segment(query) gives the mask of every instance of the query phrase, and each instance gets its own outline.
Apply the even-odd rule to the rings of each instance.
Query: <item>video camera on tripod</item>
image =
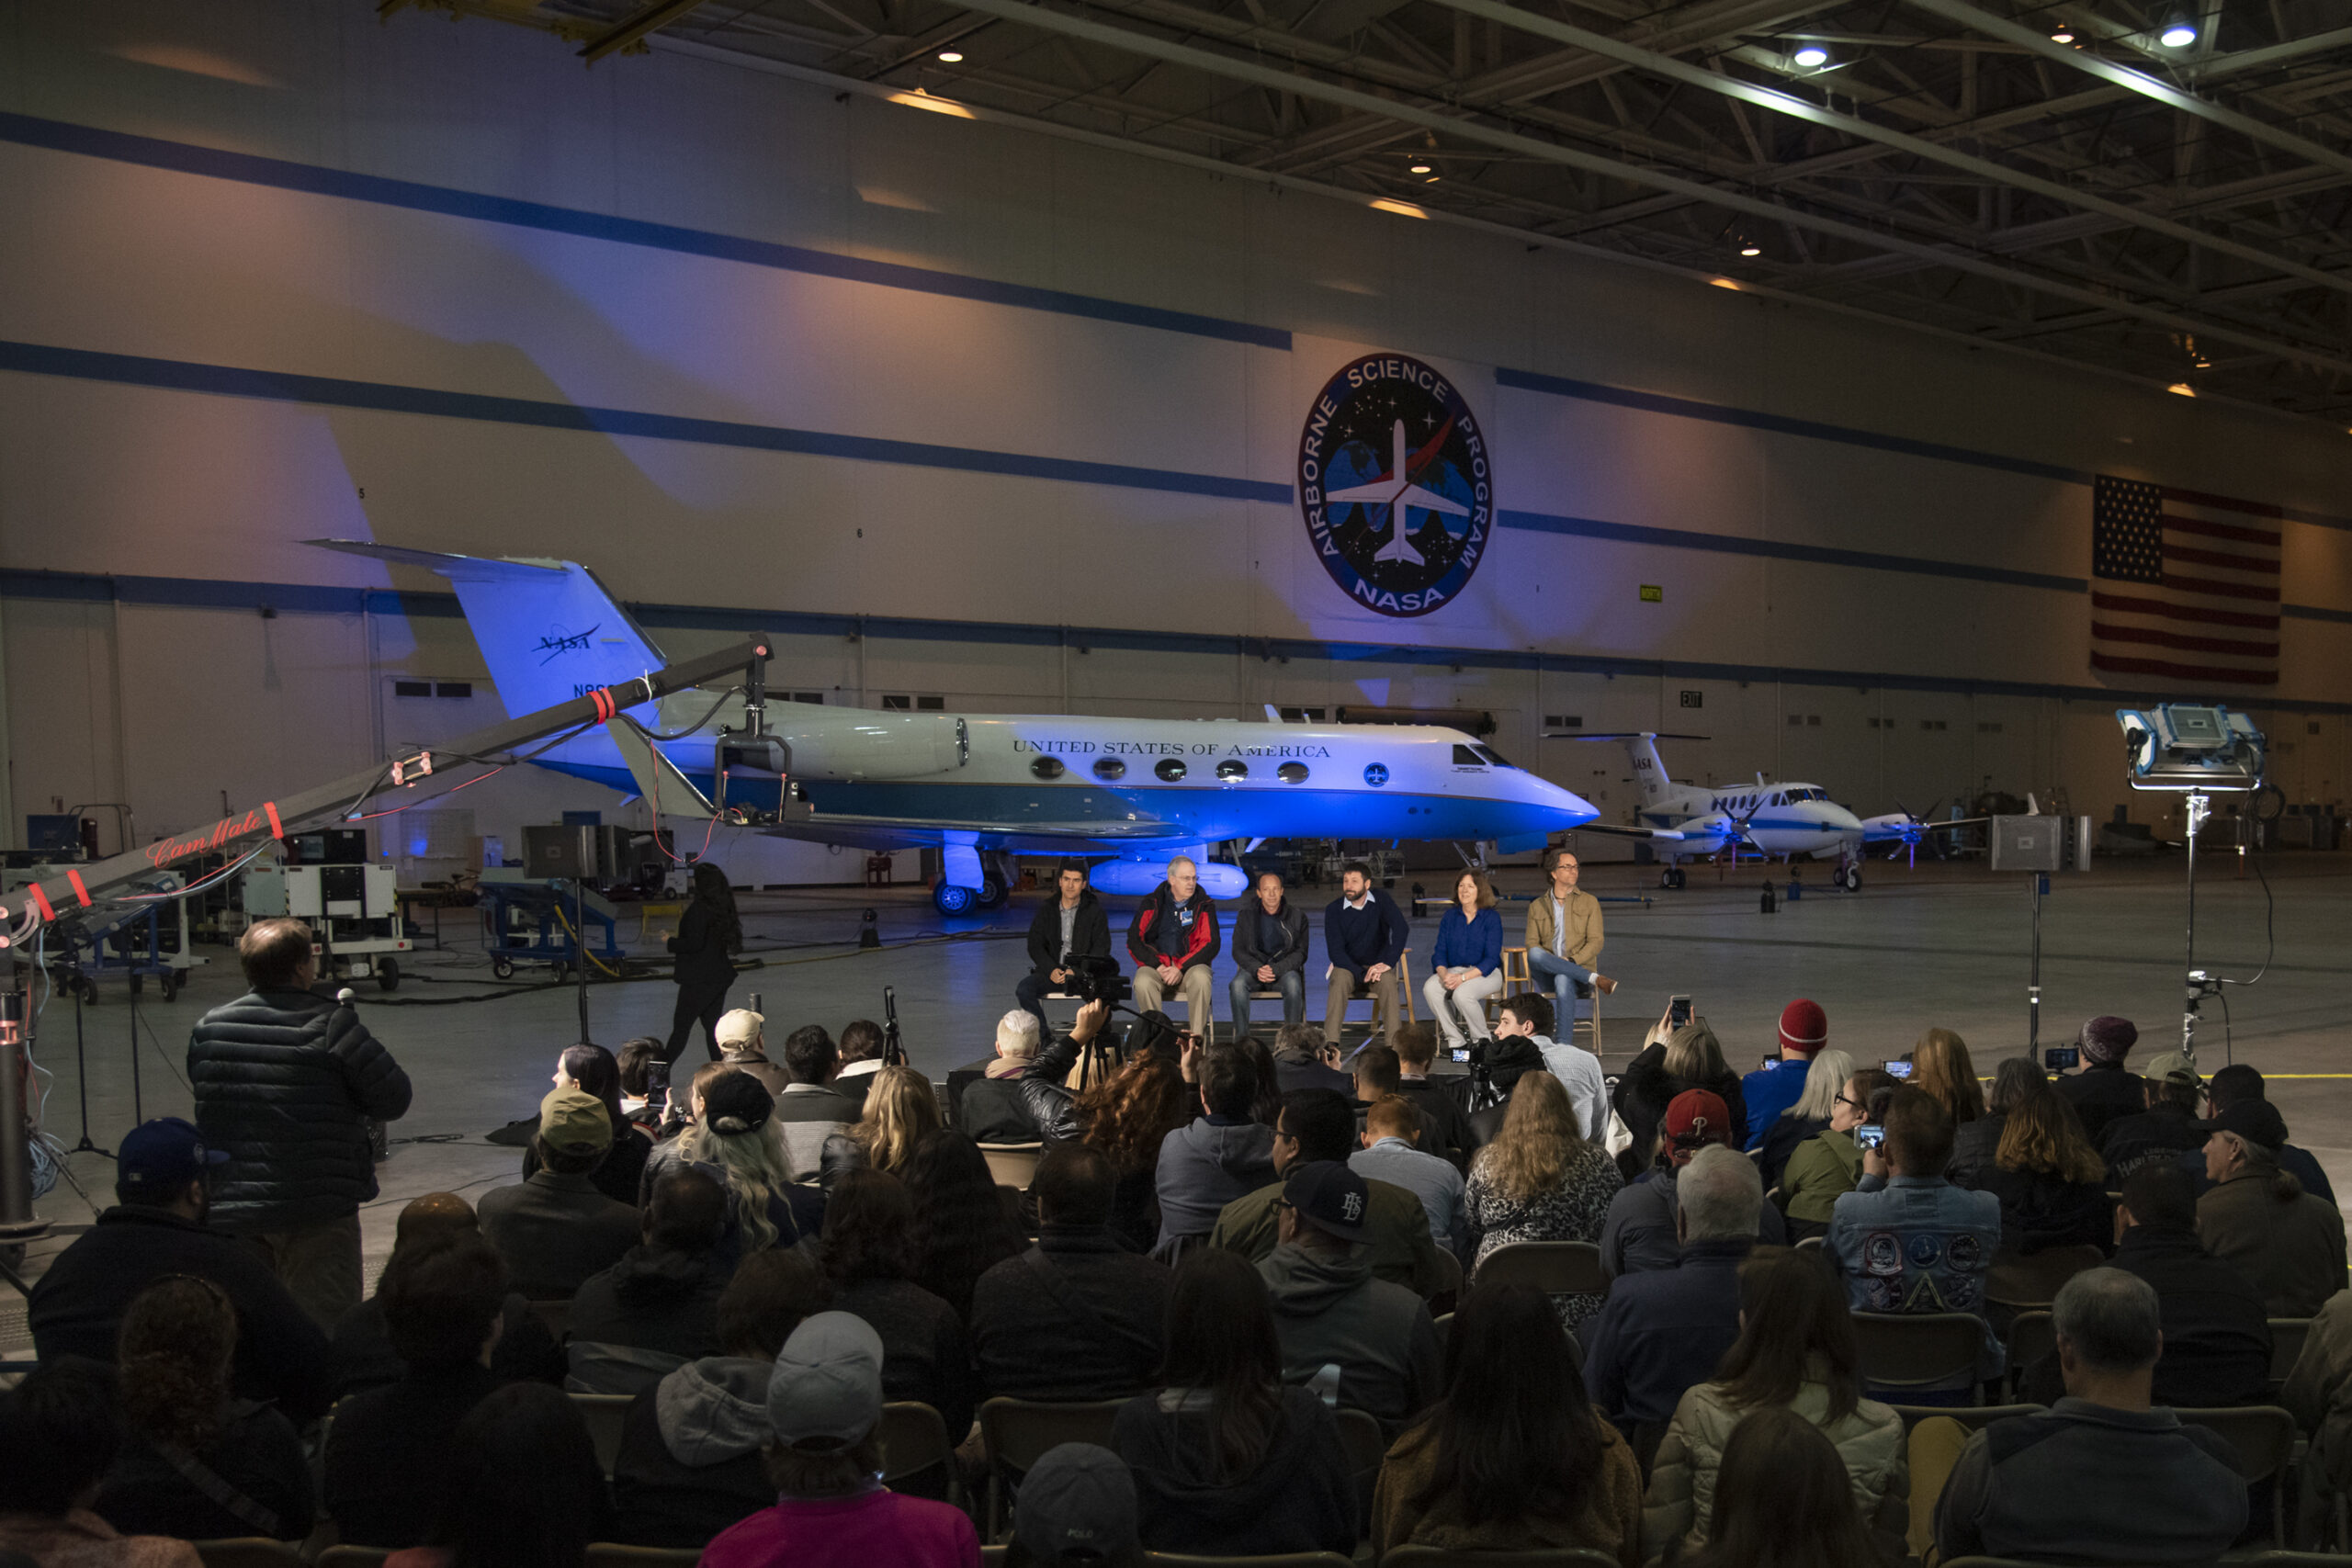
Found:
[[[1063,992],[1078,999],[1081,1005],[1099,1000],[1114,1009],[1132,998],[1132,985],[1114,958],[1074,955],[1064,964]]]

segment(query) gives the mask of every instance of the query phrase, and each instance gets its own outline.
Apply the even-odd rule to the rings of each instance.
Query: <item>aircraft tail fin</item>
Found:
[[[1550,738],[1599,741],[1617,741],[1623,742],[1644,807],[1655,807],[1673,785],[1654,743],[1660,739],[1703,739],[1704,736],[1668,735],[1659,732],[1562,733]]]
[[[509,716],[526,714],[662,669],[668,660],[590,571],[577,563],[533,558],[476,558],[356,541],[317,538],[307,543],[352,554],[425,568],[449,580]]]

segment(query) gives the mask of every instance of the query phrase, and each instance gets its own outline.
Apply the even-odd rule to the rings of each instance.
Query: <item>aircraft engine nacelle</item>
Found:
[[[1099,892],[1117,896],[1148,897],[1166,877],[1166,867],[1173,854],[1159,854],[1148,859],[1117,860],[1095,864],[1089,873],[1090,884]],[[1201,886],[1211,898],[1222,901],[1240,898],[1248,890],[1251,880],[1240,866],[1194,857]]]
[[[854,712],[783,717],[772,712],[775,731],[787,748],[797,777],[832,780],[892,780],[919,778],[952,773],[965,766],[970,750],[966,720],[946,714]]]

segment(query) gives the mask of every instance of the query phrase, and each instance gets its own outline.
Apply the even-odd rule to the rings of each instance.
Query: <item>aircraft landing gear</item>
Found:
[[[998,869],[992,866],[985,870],[982,886],[978,890],[976,901],[978,908],[985,910],[1001,907],[1008,897],[1008,887],[1006,880]]]
[[[933,903],[938,913],[944,917],[957,917],[971,913],[979,903],[982,896],[979,890],[942,882],[933,887]],[[999,899],[1001,903],[1002,895],[1000,889]]]
[[[1677,865],[1665,867],[1661,872],[1659,885],[1662,889],[1679,890],[1686,886],[1687,874],[1684,868]]]
[[[1833,874],[1833,883],[1849,893],[1858,892],[1861,885],[1860,867],[1856,863],[1849,863]]]

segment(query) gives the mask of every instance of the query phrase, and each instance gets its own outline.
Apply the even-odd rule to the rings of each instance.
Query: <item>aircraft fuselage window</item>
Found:
[[[1216,770],[1216,777],[1222,782],[1236,782],[1244,780],[1248,777],[1249,770],[1246,762],[1236,759],[1228,759],[1218,763]]]
[[[1105,782],[1114,782],[1123,778],[1126,770],[1125,762],[1120,758],[1107,756],[1098,759],[1092,765],[1093,775]]]
[[[1041,780],[1054,780],[1061,776],[1065,771],[1064,764],[1057,758],[1050,756],[1038,756],[1031,765],[1031,771],[1035,777]]]
[[[1283,783],[1295,784],[1306,782],[1309,775],[1309,768],[1302,762],[1292,761],[1283,764],[1278,770],[1278,776]]]
[[[1186,776],[1187,769],[1185,762],[1177,758],[1168,758],[1159,761],[1154,770],[1156,776],[1162,781],[1172,784],[1180,782]]]
[[[1485,766],[1485,761],[1471,746],[1457,743],[1452,746],[1452,760],[1453,764],[1459,766]]]

